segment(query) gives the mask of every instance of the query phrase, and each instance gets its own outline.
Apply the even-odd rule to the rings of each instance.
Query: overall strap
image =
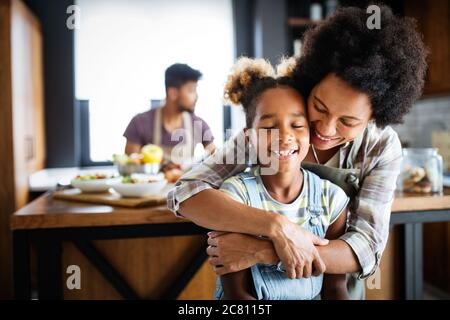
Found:
[[[159,146],[163,145],[161,143],[162,137],[161,139],[162,123],[162,111],[161,113],[162,107],[158,107],[155,111],[154,115],[153,132],[153,144],[159,145]]]
[[[308,171],[308,203],[309,219],[308,223],[305,227],[310,231],[315,234],[321,238],[324,238],[326,230],[322,222],[321,216],[325,214],[324,209],[322,205],[322,181],[320,177],[313,173]]]
[[[324,213],[322,205],[322,187],[321,189],[322,180],[315,174],[309,171],[307,172],[308,178],[308,202],[309,204],[308,209],[311,214],[316,216]]]
[[[185,130],[184,135],[184,139],[185,147],[191,159],[194,155],[195,145],[194,141],[194,132],[192,124],[192,119],[191,114],[185,111],[182,113],[183,125],[183,129]]]
[[[263,207],[259,192],[258,191],[257,185],[256,178],[251,171],[247,171],[239,174],[238,175],[244,184],[248,193],[250,202],[250,206],[262,209]]]

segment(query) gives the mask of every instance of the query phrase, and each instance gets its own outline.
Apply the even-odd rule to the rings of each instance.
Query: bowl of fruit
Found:
[[[104,192],[108,191],[110,187],[109,184],[118,181],[120,181],[120,177],[115,177],[117,176],[107,174],[99,173],[90,173],[86,174],[78,175],[73,179],[71,181],[71,185],[75,188],[81,189],[80,190],[85,193],[93,193]]]
[[[132,175],[123,177],[120,181],[116,181],[109,184],[113,189],[123,197],[145,197],[155,195],[161,192],[163,188],[167,185],[167,181],[162,173],[156,175],[142,174],[132,174]]]
[[[161,167],[161,163],[163,159],[163,151],[161,147],[151,144],[143,146],[140,153],[133,153],[129,155],[124,154],[122,155],[114,155],[113,160],[119,172],[123,176],[129,176],[135,173],[152,174],[156,174],[160,171]]]

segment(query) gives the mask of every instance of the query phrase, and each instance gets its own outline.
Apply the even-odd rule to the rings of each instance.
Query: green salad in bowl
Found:
[[[111,174],[99,173],[87,173],[83,174],[79,174],[71,180],[71,185],[75,188],[79,188],[82,192],[87,193],[105,192],[109,190],[110,187],[109,184],[119,180],[120,182],[120,177]]]
[[[167,181],[164,177],[164,174],[161,173],[156,175],[140,174],[132,174],[132,175],[123,177],[120,181],[115,182],[110,185],[113,189],[123,197],[144,197],[158,194],[162,192],[163,188],[167,185]]]

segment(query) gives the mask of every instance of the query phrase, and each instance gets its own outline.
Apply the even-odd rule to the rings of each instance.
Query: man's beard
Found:
[[[186,107],[182,105],[178,104],[178,108],[179,112],[186,112],[193,113],[194,111],[192,107],[192,109],[188,107]]]

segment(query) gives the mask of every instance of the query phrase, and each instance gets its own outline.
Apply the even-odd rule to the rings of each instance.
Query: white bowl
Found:
[[[106,179],[87,180],[73,179],[71,180],[71,184],[74,188],[78,188],[79,189],[84,193],[96,193],[105,192],[109,190],[110,186],[110,184],[121,181],[121,178],[104,178]]]
[[[159,193],[167,184],[167,180],[163,179],[153,182],[129,183],[116,182],[109,184],[113,189],[123,197],[145,197],[155,195]]]
[[[156,174],[160,171],[160,167],[161,167],[160,163],[135,164],[124,164],[116,163],[117,168],[120,175],[124,176],[131,175],[136,173],[149,174]]]
[[[140,180],[156,180],[158,181],[166,179],[164,173],[160,172],[155,174],[141,173],[134,173],[130,175],[131,177],[132,178]],[[119,181],[121,181],[120,179]]]

